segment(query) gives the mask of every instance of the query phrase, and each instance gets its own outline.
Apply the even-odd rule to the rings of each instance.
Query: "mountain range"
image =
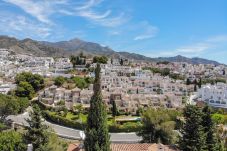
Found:
[[[21,54],[26,54],[38,56],[43,56],[62,57],[62,56],[66,57],[72,55],[76,55],[82,52],[87,55],[93,56],[96,55],[104,55],[110,57],[117,58],[121,58],[121,57],[129,59],[132,59],[136,61],[147,61],[149,62],[154,61],[158,62],[158,61],[181,62],[185,62],[195,64],[213,64],[217,65],[221,64],[219,62],[205,59],[196,57],[194,58],[188,58],[180,55],[173,57],[164,57],[152,58],[144,56],[139,54],[126,52],[119,52],[115,51],[110,48],[96,43],[84,41],[77,38],[67,41],[52,42],[42,41],[38,41],[27,38],[22,40],[17,39],[13,37],[4,36],[0,36],[0,48],[7,48],[16,53]]]

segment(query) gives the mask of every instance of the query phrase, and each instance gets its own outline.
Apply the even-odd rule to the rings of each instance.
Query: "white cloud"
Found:
[[[125,15],[121,14],[117,15],[113,15],[112,10],[109,9],[105,11],[100,11],[94,8],[99,5],[103,0],[86,0],[86,2],[82,3],[83,4],[74,1],[66,0],[55,1],[49,0],[38,0],[40,1],[34,0],[4,0],[4,1],[15,5],[19,7],[25,11],[27,13],[34,17],[41,22],[47,24],[51,25],[54,24],[50,17],[54,14],[68,15],[73,16],[77,16],[82,17],[88,20],[93,23],[98,24],[102,26],[113,27],[118,26],[122,24],[127,20]]]
[[[197,53],[195,54],[200,53],[212,47],[212,45],[207,43],[198,43],[193,45],[181,47],[177,49],[176,50],[177,53],[191,53],[191,54],[195,53]]]
[[[106,12],[102,14],[98,14],[94,12],[90,11],[82,11],[78,13],[79,16],[84,17],[88,19],[95,20],[93,21],[98,21],[104,19],[110,15],[111,11],[109,10],[107,11]]]
[[[181,55],[189,57],[193,57],[200,56],[206,53],[211,50],[216,49],[222,44],[227,42],[227,35],[218,35],[216,36],[210,37],[205,40],[204,40],[200,42],[185,46],[181,46],[175,49],[176,50],[171,50],[165,51],[167,50],[158,51],[157,53],[147,54],[148,56],[153,57],[168,57],[172,56]],[[152,52],[154,52],[153,50]]]
[[[142,29],[138,29],[144,31],[133,38],[135,39],[133,40],[140,40],[149,39],[155,37],[159,30],[158,27],[156,27],[152,25],[151,25],[147,22],[142,22],[140,26],[138,27]]]
[[[111,35],[120,35],[122,33],[119,31],[108,31],[108,34]]]
[[[219,36],[215,36],[207,39],[206,41],[209,42],[227,42],[227,35],[217,35]]]
[[[6,2],[11,3],[19,7],[25,11],[27,13],[38,19],[40,21],[44,23],[51,24],[51,22],[49,18],[49,15],[54,11],[53,8],[53,4],[48,1],[41,1],[25,0],[3,0]]]
[[[85,10],[89,9],[94,6],[100,3],[101,2],[103,1],[101,0],[89,0],[80,6],[76,7],[77,10]]]
[[[6,12],[0,12],[0,32],[2,33],[6,33],[10,35],[18,35],[24,37],[31,37],[44,39],[50,35],[52,30],[45,25],[41,23],[38,23],[25,17],[21,15],[18,15]]]
[[[114,27],[119,26],[127,22],[127,21],[131,18],[123,13],[122,13],[118,16],[111,17],[99,19],[98,20],[94,20],[94,23],[99,24],[103,26],[110,27]]]

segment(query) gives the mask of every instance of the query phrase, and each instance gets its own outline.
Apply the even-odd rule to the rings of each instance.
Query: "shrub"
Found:
[[[64,77],[60,76],[56,77],[54,80],[54,84],[57,86],[62,86],[66,80],[65,79]]]
[[[74,117],[70,119],[56,114],[55,112],[51,112],[46,110],[45,112],[44,110],[44,117],[48,120],[55,123],[60,125],[65,126],[72,128],[79,129],[83,129],[85,126],[84,122],[86,121],[84,119],[82,125],[79,121],[75,121],[80,118],[76,117]],[[142,126],[140,122],[125,122],[125,123],[121,125],[122,124],[117,124],[113,122],[109,122],[108,124],[110,133],[111,132],[132,132],[139,131],[139,128],[140,130]]]

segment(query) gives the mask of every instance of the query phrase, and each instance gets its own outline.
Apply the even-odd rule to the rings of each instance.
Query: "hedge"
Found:
[[[54,114],[49,111],[45,110],[47,111],[44,111],[44,116],[46,119],[47,120],[54,123],[64,126],[77,129],[84,129],[86,125],[84,124],[79,123],[78,121],[67,119],[61,116]],[[110,125],[108,125],[109,127],[109,131],[112,132],[135,132],[139,131],[142,126],[140,122],[128,122],[121,125],[120,124],[114,123]]]
[[[67,119],[63,117],[58,115],[52,114],[48,111],[44,111],[43,114],[44,112],[44,116],[47,120],[60,125],[65,126],[72,128],[79,129],[83,129],[85,125],[73,120]]]
[[[129,122],[122,124],[123,125],[117,124],[109,125],[109,131],[112,132],[136,132],[140,130],[142,126],[143,125],[139,122]]]

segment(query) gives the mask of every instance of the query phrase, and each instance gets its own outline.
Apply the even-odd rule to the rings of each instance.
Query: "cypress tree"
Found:
[[[198,87],[201,88],[202,84],[202,79],[200,78],[199,80]]]
[[[26,129],[27,129],[27,133],[25,133],[24,137],[27,142],[32,144],[33,146],[33,150],[36,151],[44,151],[48,142],[48,134],[46,130],[47,130],[47,126],[42,124],[41,113],[40,109],[39,109],[38,105],[34,105],[33,110],[34,111],[30,112],[30,119],[26,119],[26,120],[29,125]]]
[[[203,112],[202,125],[204,129],[204,131],[206,135],[206,146],[208,151],[215,151],[219,150],[220,146],[221,146],[217,139],[217,135],[215,133],[216,130],[215,125],[211,117],[211,111],[210,107],[206,106],[205,106],[202,111]]]
[[[205,136],[202,124],[202,114],[201,110],[197,107],[192,105],[188,105],[184,110],[185,123],[184,124],[181,132],[183,136],[182,137],[180,140],[179,145],[180,143],[180,148],[184,151],[202,151],[206,150],[205,141]]]
[[[110,144],[109,139],[110,137],[108,133],[107,120],[107,116],[106,107],[103,101],[102,100],[101,88],[100,75],[100,66],[98,63],[97,66],[95,70],[95,78],[94,85],[93,89],[94,93],[90,101],[90,109],[88,114],[87,125],[86,129],[85,130],[85,135],[86,135],[84,143],[86,151],[110,151]]]
[[[186,85],[190,85],[191,83],[189,79],[187,77],[186,84]]]
[[[112,116],[114,117],[118,115],[118,110],[116,104],[116,103],[113,99],[112,104]]]
[[[194,89],[195,93],[197,90],[197,86],[198,85],[194,84]]]

